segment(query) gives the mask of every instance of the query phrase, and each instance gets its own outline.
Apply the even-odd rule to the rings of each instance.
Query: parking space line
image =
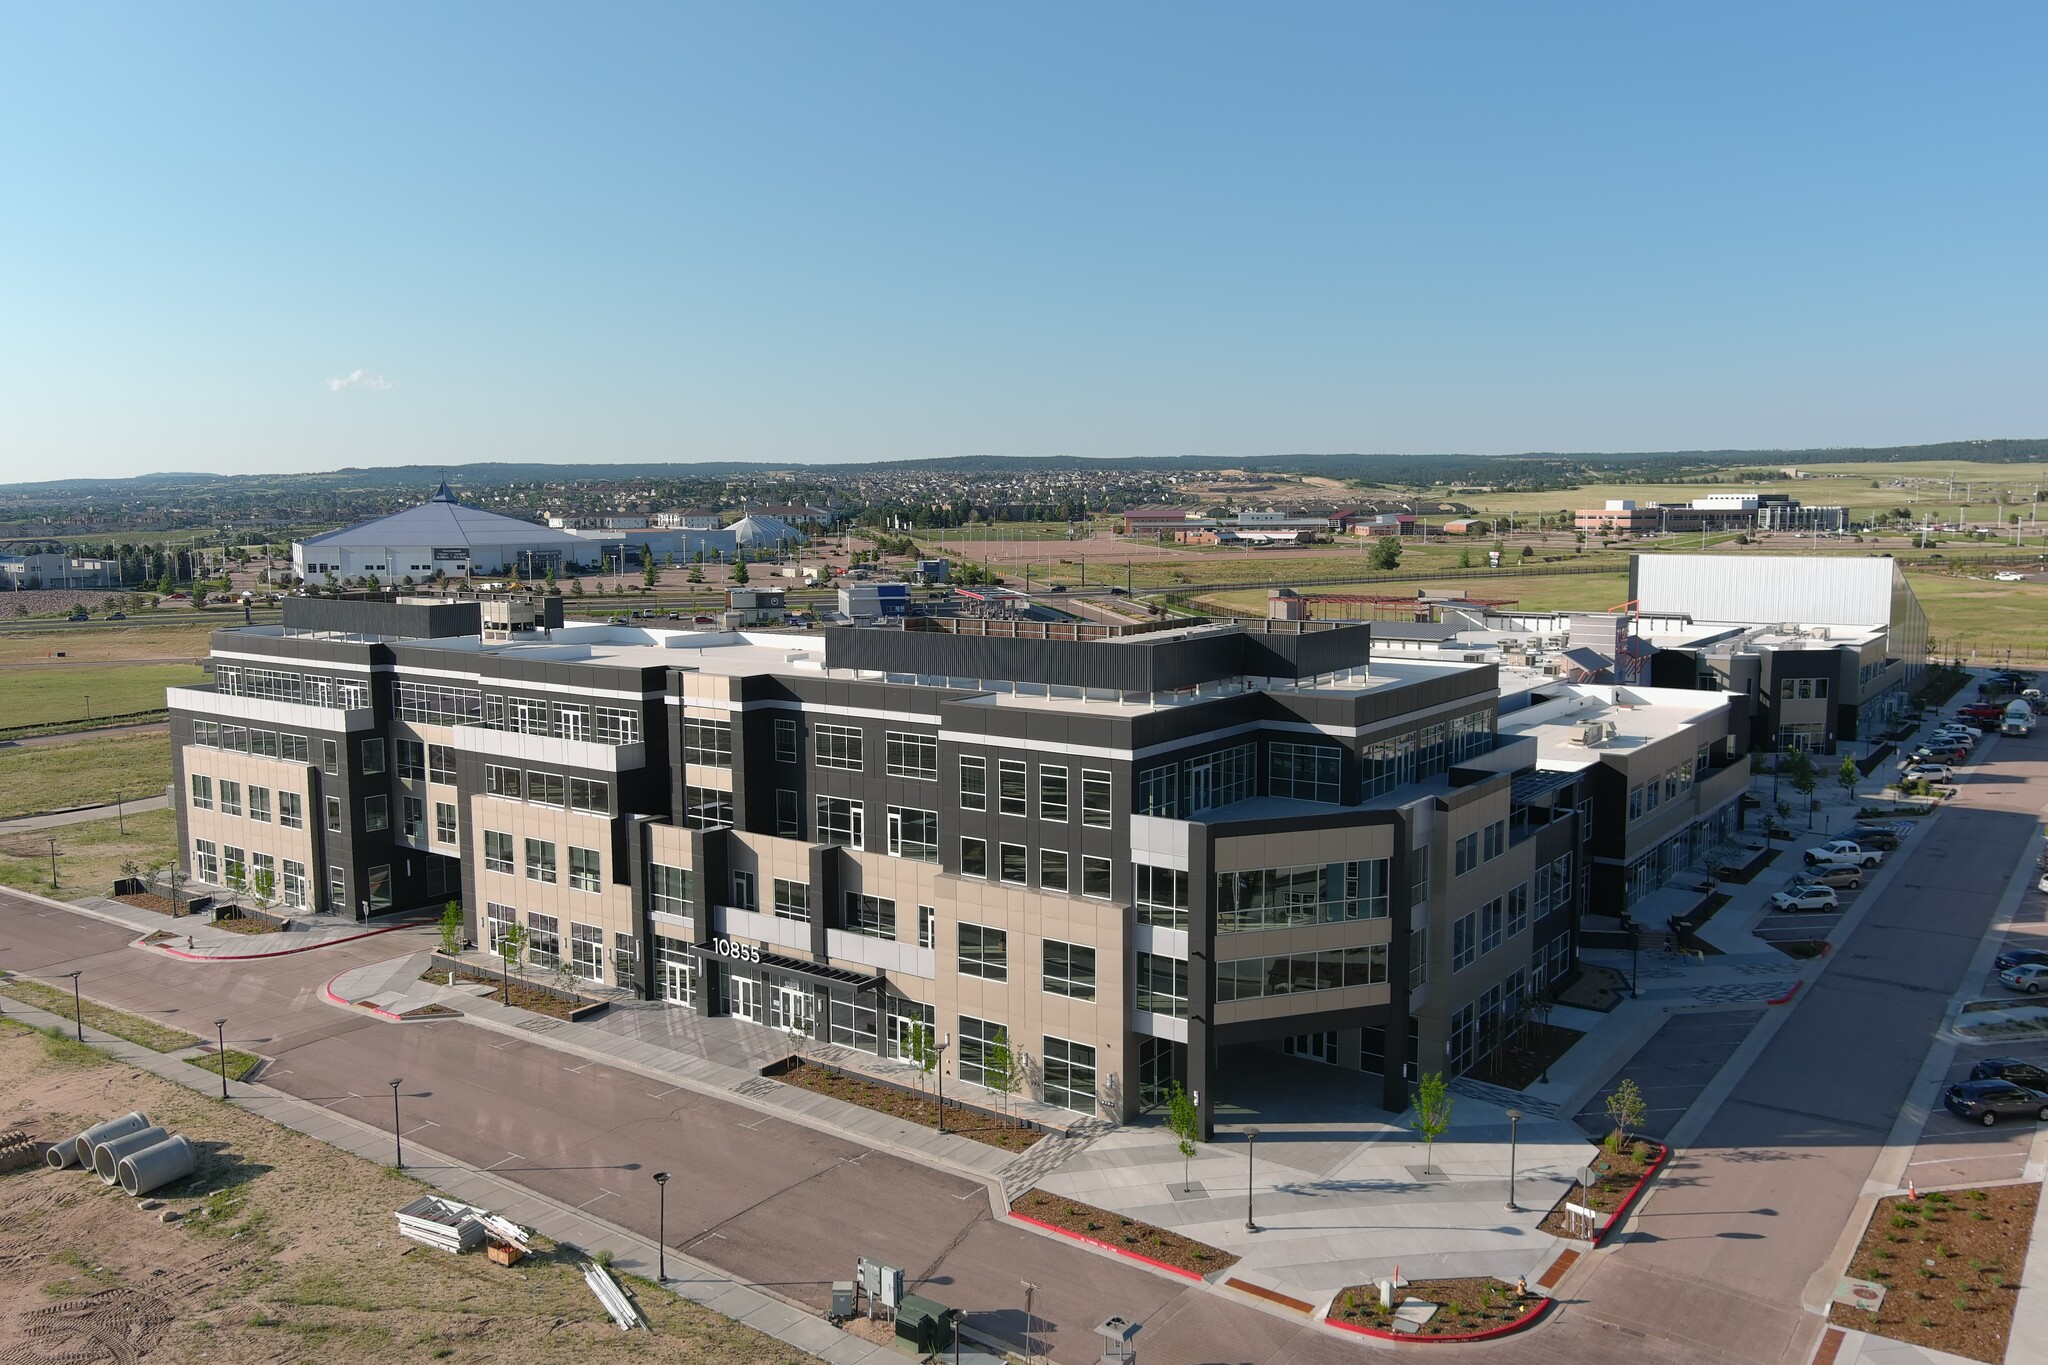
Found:
[[[1926,1159],[1908,1162],[1908,1166],[1939,1164],[1951,1164],[1966,1161],[1989,1160],[2009,1160],[2017,1156],[2024,1160],[2026,1152],[2016,1149],[2015,1150],[1971,1156],[1963,1156],[1934,1159]]]

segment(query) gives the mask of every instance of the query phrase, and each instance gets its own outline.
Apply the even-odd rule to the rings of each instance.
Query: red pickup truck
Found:
[[[1962,717],[1991,719],[1995,720],[2004,718],[2005,706],[1986,703],[1977,703],[1959,707],[1957,714]]]

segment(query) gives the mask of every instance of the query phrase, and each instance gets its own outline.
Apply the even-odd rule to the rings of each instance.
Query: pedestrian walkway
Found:
[[[655,1280],[658,1259],[656,1245],[589,1213],[562,1205],[500,1176],[466,1167],[409,1137],[405,1171],[457,1200],[489,1209],[592,1256],[609,1250],[614,1270]],[[744,1284],[671,1248],[665,1257],[670,1273],[667,1289],[833,1365],[902,1365],[902,1354],[842,1332],[801,1307],[759,1287]],[[392,1134],[252,1082],[234,1082],[231,1100],[248,1112],[383,1166],[392,1152]],[[85,1040],[121,1062],[197,1092],[214,1094],[220,1080],[186,1063],[202,1049],[160,1054],[86,1027]],[[8,1001],[5,1012],[10,1017],[38,1028],[74,1029],[73,1021]]]
[[[169,796],[161,795],[49,813],[18,817],[0,822],[0,835],[47,829],[165,809],[170,805]]]
[[[288,955],[439,922],[439,915],[424,912],[377,919],[366,923],[343,917],[326,915],[293,915],[286,929],[274,934],[241,934],[214,925],[203,915],[176,917],[107,897],[88,897],[71,902],[44,901],[129,929],[143,937],[166,936],[152,943],[137,945],[187,960],[214,962]]]
[[[1015,1176],[1037,1172],[1084,1149],[1108,1123],[1013,1097],[1010,1112],[1045,1126],[1054,1133],[1020,1154],[933,1129],[763,1076],[763,1068],[797,1054],[821,1064],[910,1088],[927,1083],[916,1069],[844,1047],[816,1042],[730,1016],[705,1017],[670,1003],[621,1000],[591,1019],[573,1022],[540,1015],[491,999],[489,986],[439,984],[419,980],[434,954],[421,952],[343,972],[324,988],[332,1004],[372,1008],[393,1017],[432,1003],[458,1009],[467,1022],[689,1089],[729,1100],[920,1162],[937,1164],[1004,1193],[995,1211],[1005,1210]]]

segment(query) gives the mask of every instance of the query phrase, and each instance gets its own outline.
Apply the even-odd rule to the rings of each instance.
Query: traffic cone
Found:
[[[1917,1202],[1918,1198],[1917,1189],[1914,1181],[1909,1179],[1908,1193],[1910,1201]]]

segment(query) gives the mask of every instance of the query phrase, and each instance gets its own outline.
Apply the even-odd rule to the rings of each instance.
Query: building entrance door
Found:
[[[736,975],[728,975],[726,984],[727,994],[727,1011],[730,1015],[759,1023],[762,1017],[762,997],[761,984],[758,979]]]
[[[697,967],[692,961],[666,961],[661,964],[661,997],[668,1002],[694,1006],[697,980]]]
[[[801,986],[785,982],[775,982],[770,990],[770,1024],[775,1027],[808,1035],[812,1027],[813,1005],[810,993]]]

